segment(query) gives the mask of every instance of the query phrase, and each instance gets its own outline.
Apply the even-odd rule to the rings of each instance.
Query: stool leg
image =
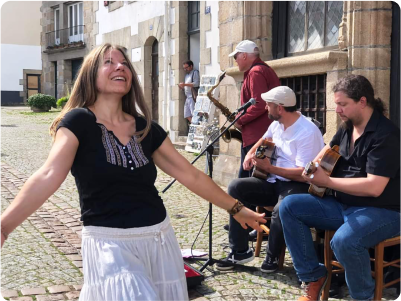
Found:
[[[286,245],[284,244],[280,254],[279,262],[278,267],[279,270],[282,270],[283,268],[283,267],[285,256]]]
[[[374,300],[381,300],[382,296],[383,284],[383,263],[384,249],[384,245],[382,242],[375,246],[375,287]]]
[[[257,233],[257,238],[256,242],[255,255],[256,257],[260,257],[259,256],[261,250],[261,246],[263,239],[264,232],[262,231]],[[257,206],[256,209],[257,213],[263,213],[263,207],[259,206]]]
[[[327,279],[325,287],[323,291],[321,300],[328,300],[330,287],[331,283],[332,273],[332,264],[331,264],[333,253],[330,246],[330,242],[332,235],[330,235],[334,232],[332,231],[325,230],[324,247],[324,263],[326,267],[327,271]]]
[[[262,231],[263,232],[258,232],[257,235],[256,245],[255,252],[255,256],[258,257],[259,257],[260,251],[261,251],[261,247],[263,239],[264,232]]]

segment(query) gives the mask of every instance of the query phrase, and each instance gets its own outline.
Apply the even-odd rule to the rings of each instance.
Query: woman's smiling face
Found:
[[[98,69],[97,76],[96,84],[97,90],[99,94],[118,94],[122,96],[126,95],[130,91],[132,83],[132,73],[129,68],[128,63],[125,59],[123,54],[119,50],[111,49],[106,51]]]

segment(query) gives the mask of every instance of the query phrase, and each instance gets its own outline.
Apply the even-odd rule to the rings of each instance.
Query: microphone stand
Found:
[[[214,150],[214,143],[219,140],[220,137],[230,128],[235,124],[235,122],[245,114],[246,114],[247,108],[245,108],[239,116],[235,118],[235,120],[228,125],[225,130],[218,135],[212,142],[208,144],[205,148],[190,164],[194,164],[206,151],[207,153],[207,164],[208,174],[210,178],[212,178],[213,170],[213,162],[212,157]],[[212,207],[213,209],[212,203],[209,203],[209,258],[197,258],[196,261],[206,261],[200,269],[201,273],[206,268],[213,273],[214,271],[206,267],[212,266],[216,263],[222,263],[229,264],[235,267],[245,267],[242,265],[236,264],[220,260],[214,259],[212,255]],[[165,193],[173,184],[176,180],[175,179],[167,185],[162,192]],[[248,267],[251,269],[254,267]]]

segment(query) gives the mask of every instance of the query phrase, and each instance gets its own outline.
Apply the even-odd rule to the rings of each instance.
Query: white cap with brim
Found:
[[[286,107],[291,107],[296,105],[296,96],[292,89],[286,86],[279,86],[272,89],[265,93],[261,93],[261,97],[264,101],[273,103]]]
[[[258,47],[255,43],[249,40],[245,40],[243,41],[242,41],[238,44],[233,52],[229,54],[229,57],[231,57],[240,52],[243,53],[256,53],[255,50],[256,47]]]

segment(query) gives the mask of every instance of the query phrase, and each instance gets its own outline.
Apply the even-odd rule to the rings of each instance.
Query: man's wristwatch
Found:
[[[239,212],[244,206],[245,205],[238,200],[237,199],[234,205],[231,209],[227,210],[228,213],[233,216]]]

